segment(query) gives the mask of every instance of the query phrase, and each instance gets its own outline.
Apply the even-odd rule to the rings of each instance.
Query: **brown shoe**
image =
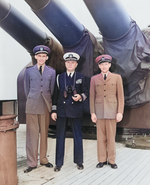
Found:
[[[108,162],[108,165],[112,166],[111,167],[111,168],[116,169],[118,168],[117,164],[112,164]]]
[[[96,168],[101,168],[105,165],[107,165],[107,161],[105,162],[101,162],[96,165]]]

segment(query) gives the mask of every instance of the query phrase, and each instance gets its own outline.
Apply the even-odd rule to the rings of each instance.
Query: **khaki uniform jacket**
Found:
[[[90,114],[95,113],[98,119],[115,119],[117,113],[122,113],[123,115],[124,107],[124,97],[123,88],[122,79],[120,75],[109,72],[106,80],[103,79],[103,75],[101,73],[92,77],[91,79],[90,88]]]

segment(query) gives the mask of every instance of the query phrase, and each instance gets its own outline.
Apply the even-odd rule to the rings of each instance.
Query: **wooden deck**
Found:
[[[18,172],[17,170],[18,178],[18,185],[79,185],[99,185],[97,184],[104,185],[150,185],[150,150],[133,149],[127,148],[121,143],[116,143],[117,157],[116,162],[118,166],[118,169],[111,169],[110,166],[104,166],[103,168],[99,169],[96,168],[97,160],[97,146],[96,140],[83,140],[84,150],[84,170],[78,170],[73,162],[73,140],[69,138],[66,139],[66,144],[64,164],[60,172],[54,172],[54,168],[47,168],[44,166],[38,165],[38,168],[34,170],[27,174],[23,172],[26,167],[26,156],[25,147],[26,129],[26,125],[21,125],[17,131],[17,160]],[[48,153],[47,153],[49,161],[55,165],[55,149],[56,139],[52,138],[48,138]]]

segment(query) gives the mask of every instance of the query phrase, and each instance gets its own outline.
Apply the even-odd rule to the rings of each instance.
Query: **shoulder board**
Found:
[[[27,66],[26,69],[33,67],[34,66]]]

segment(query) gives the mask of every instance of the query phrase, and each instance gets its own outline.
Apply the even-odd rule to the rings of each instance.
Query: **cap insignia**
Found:
[[[68,55],[70,56],[68,57],[73,58],[73,55],[71,54]]]

